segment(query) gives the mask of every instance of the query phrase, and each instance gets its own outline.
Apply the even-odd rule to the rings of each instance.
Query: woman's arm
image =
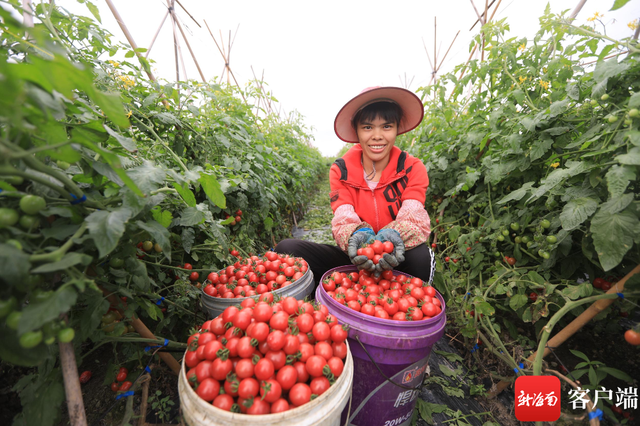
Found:
[[[371,228],[371,226],[365,222],[362,221],[355,211],[353,206],[349,204],[343,204],[335,210],[331,225],[333,236],[337,244],[343,251],[347,251],[349,239],[356,230],[363,228]]]
[[[408,250],[421,244],[428,241],[431,229],[430,218],[424,206],[419,200],[408,199],[403,202],[395,220],[386,225],[383,229],[393,229],[399,232],[404,242],[406,250]]]

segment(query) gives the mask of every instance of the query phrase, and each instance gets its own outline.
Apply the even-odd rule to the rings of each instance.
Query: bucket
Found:
[[[409,425],[427,366],[432,347],[444,333],[446,321],[445,304],[441,295],[436,292],[436,297],[441,301],[442,312],[434,318],[412,322],[407,322],[383,319],[363,314],[338,303],[328,295],[321,284],[316,291],[316,301],[326,306],[331,314],[335,315],[339,323],[349,325],[348,340],[354,359],[354,381],[351,406],[348,421],[348,425],[367,426],[402,426]],[[336,271],[349,273],[357,270],[354,266],[348,265],[332,269],[325,273],[320,282]],[[346,425],[347,415],[346,409],[343,413],[342,423]],[[410,275],[394,270],[394,275]]]
[[[292,296],[299,300],[303,300],[312,293],[315,285],[311,269],[308,269],[300,278],[288,286],[274,290],[273,294],[282,298]],[[213,297],[206,294],[201,288],[201,300],[203,307],[208,313],[210,319],[215,318],[221,314],[227,307],[240,304],[245,298],[229,298]]]
[[[218,408],[200,398],[189,384],[186,375],[184,358],[182,364],[182,368],[179,375],[178,388],[182,413],[185,423],[190,426],[244,426],[249,425],[272,426],[305,426],[309,425],[328,426],[340,426],[342,410],[348,411],[348,404],[353,382],[354,364],[350,349],[346,357],[343,372],[333,385],[324,393],[317,398],[299,407],[280,413],[264,415],[250,415],[225,411]]]

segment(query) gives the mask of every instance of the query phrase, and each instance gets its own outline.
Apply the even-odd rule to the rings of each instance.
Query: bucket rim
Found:
[[[436,296],[442,305],[441,313],[429,319],[423,319],[416,321],[403,321],[379,318],[374,316],[363,314],[339,303],[329,296],[324,287],[320,284],[316,290],[316,301],[329,304],[333,307],[346,314],[362,320],[368,321],[374,324],[378,324],[382,326],[397,326],[403,328],[415,328],[419,324],[429,325],[441,322],[443,317],[446,318],[446,305],[442,296],[438,290],[434,288],[436,292]],[[320,282],[321,284],[328,275],[338,270],[341,272],[344,270],[355,269],[350,272],[357,272],[357,268],[352,265],[344,265],[329,270],[323,274]],[[394,276],[402,274],[412,278],[416,278],[411,275],[401,271],[393,270]],[[319,293],[322,297],[322,300],[318,297]]]

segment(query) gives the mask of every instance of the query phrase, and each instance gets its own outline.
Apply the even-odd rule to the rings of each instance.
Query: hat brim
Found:
[[[424,114],[424,107],[419,97],[409,90],[397,87],[378,87],[363,92],[356,96],[346,103],[338,113],[334,122],[334,130],[336,134],[342,141],[350,143],[359,143],[356,130],[352,126],[353,115],[364,106],[374,102],[378,99],[383,100],[391,100],[397,103],[403,111],[403,118],[398,128],[398,135],[408,132],[416,128],[422,121]]]

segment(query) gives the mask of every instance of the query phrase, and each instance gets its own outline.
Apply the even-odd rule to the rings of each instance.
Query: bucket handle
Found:
[[[422,383],[418,384],[417,386],[412,388],[396,382],[383,373],[383,372],[376,362],[369,353],[368,351],[360,340],[358,335],[355,335],[355,339],[360,345],[366,354],[382,376],[386,379],[385,380],[393,384],[394,385],[406,390],[416,390],[421,387]]]

